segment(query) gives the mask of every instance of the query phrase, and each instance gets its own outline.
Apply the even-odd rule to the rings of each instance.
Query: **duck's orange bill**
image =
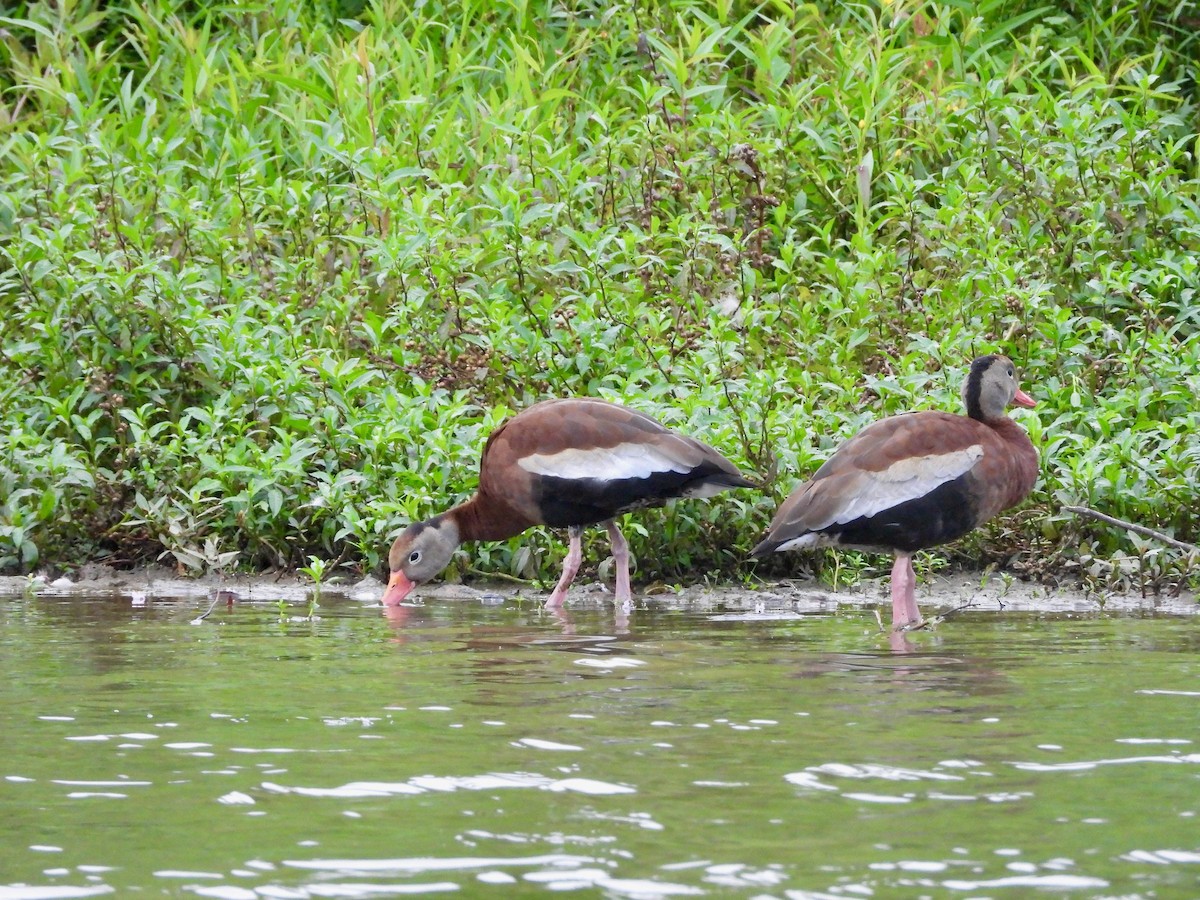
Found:
[[[416,585],[401,571],[396,571],[391,574],[387,588],[382,598],[383,606],[398,606]]]
[[[1018,388],[1014,397],[1014,403],[1020,406],[1025,407],[1032,408],[1036,406],[1036,401],[1022,390]]]

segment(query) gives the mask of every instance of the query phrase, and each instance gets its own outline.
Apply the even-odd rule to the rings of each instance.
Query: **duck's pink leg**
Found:
[[[568,531],[569,537],[569,545],[568,554],[564,560],[562,574],[559,581],[545,604],[546,608],[561,607],[566,598],[567,592],[575,577],[581,564],[582,556],[582,526],[571,526]]]
[[[614,521],[610,519],[606,524],[610,539],[615,571],[615,588],[614,597],[615,603],[619,605],[630,601],[632,597],[630,582],[628,543]]]
[[[922,620],[915,598],[915,572],[913,568],[911,554],[897,552],[891,575],[891,595],[893,606],[893,629],[906,628],[919,624]]]

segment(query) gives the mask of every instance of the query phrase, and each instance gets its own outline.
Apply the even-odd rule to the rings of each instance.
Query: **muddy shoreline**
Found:
[[[294,574],[177,577],[170,569],[153,567],[121,572],[104,566],[87,565],[72,578],[49,579],[0,575],[0,597],[109,596],[139,603],[158,598],[208,600],[219,590],[231,591],[240,602],[307,602],[314,588],[310,580]],[[1051,587],[993,574],[986,578],[979,573],[940,575],[918,585],[917,598],[923,611],[933,616],[955,610],[1060,613],[1155,613],[1173,615],[1199,615],[1198,596],[1186,591],[1178,596],[1117,592],[1095,593],[1072,587]],[[835,591],[818,582],[796,579],[765,582],[754,589],[741,584],[688,586],[677,590],[654,589],[634,596],[638,606],[774,613],[828,613],[845,608],[880,608],[885,615],[889,596],[886,578],[863,580],[858,586]],[[492,604],[518,599],[534,605],[543,601],[547,593],[532,587],[479,581],[468,584],[433,584],[414,593],[414,602],[470,602]],[[385,586],[370,575],[356,583],[325,584],[320,588],[323,599],[378,604]],[[603,584],[584,582],[572,590],[567,606],[583,608],[611,603],[611,595]]]

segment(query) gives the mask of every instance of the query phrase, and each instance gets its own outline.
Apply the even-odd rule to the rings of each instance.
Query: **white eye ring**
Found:
[[[420,561],[421,556],[421,552],[418,550],[413,550],[410,555],[408,560],[410,564],[414,564]]]

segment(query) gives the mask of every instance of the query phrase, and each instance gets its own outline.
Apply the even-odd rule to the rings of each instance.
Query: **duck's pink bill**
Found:
[[[1036,401],[1022,390],[1018,388],[1014,397],[1014,403],[1023,407],[1032,408],[1036,406]]]
[[[381,599],[384,606],[392,606],[399,605],[416,585],[401,571],[392,572],[386,591]]]

